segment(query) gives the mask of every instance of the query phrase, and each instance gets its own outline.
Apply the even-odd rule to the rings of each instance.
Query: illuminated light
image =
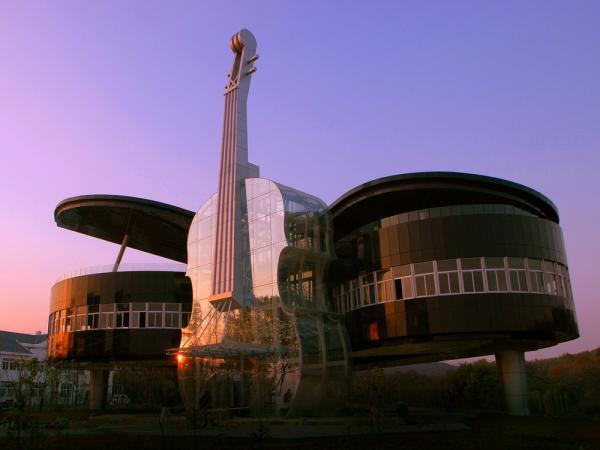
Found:
[[[182,363],[184,361],[185,357],[183,354],[179,353],[178,355],[177,353],[177,359],[178,363]]]

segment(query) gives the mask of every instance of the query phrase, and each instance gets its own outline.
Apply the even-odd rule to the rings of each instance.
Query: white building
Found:
[[[46,398],[58,404],[70,404],[81,403],[87,399],[89,384],[89,376],[87,372],[82,372],[64,363],[58,370],[52,369],[46,364],[48,343],[47,335],[40,332],[33,334],[18,333],[0,330],[0,406],[17,405],[21,400],[30,405],[40,405]]]

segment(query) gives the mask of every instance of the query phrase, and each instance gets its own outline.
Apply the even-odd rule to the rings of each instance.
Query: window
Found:
[[[78,307],[77,308],[77,314],[75,317],[75,331],[82,331],[86,330],[87,326],[87,306],[80,306]]]
[[[164,327],[167,328],[180,328],[179,319],[179,304],[175,303],[175,304],[167,303],[165,304]]]
[[[379,302],[385,302],[394,300],[394,294],[392,282],[392,275],[391,270],[387,270],[377,273],[377,297]]]
[[[486,270],[486,279],[488,286],[488,291],[493,292],[506,292],[508,289],[506,271],[504,267],[504,257],[485,257],[484,259]]]
[[[145,327],[152,328],[163,328],[163,315],[162,311],[163,307],[162,303],[148,303],[148,312],[146,318],[147,322]]]
[[[129,303],[118,303],[116,305],[115,328],[129,328],[129,320],[130,316],[129,307]]]
[[[404,265],[404,266],[393,267],[393,272],[395,292],[395,299],[399,300],[413,297],[412,278],[412,274],[411,265]]]
[[[2,368],[3,370],[12,371],[16,371],[18,368],[18,360],[14,359],[3,359],[2,362]]]
[[[516,292],[527,292],[528,289],[527,284],[527,280],[525,266],[525,262],[524,258],[508,257],[507,261],[511,291]]]
[[[346,312],[378,302],[385,302],[420,297],[451,294],[489,292],[544,292],[550,295],[571,295],[567,268],[560,264],[549,261],[516,257],[476,257],[472,258],[451,259],[395,266],[390,270],[384,270],[374,273],[370,272],[333,289],[334,306],[338,312]]]
[[[74,308],[67,308],[66,313],[66,318],[64,331],[69,332],[74,331]]]
[[[566,266],[562,266],[563,280],[564,284],[565,296],[572,298],[572,290],[569,276],[568,272],[568,268]]]
[[[375,289],[373,277],[373,273],[369,273],[365,275],[361,278],[362,303],[364,305],[369,305],[375,303]]]
[[[416,263],[414,265],[416,295],[417,297],[422,296],[432,296],[436,295],[435,281],[434,276],[433,261],[428,261],[430,262]]]
[[[438,283],[440,295],[456,294],[460,292],[459,278],[458,274],[457,261],[453,258],[448,260],[443,260],[437,261]]]
[[[90,305],[89,307],[88,305],[87,325],[87,329],[98,329],[99,327],[99,306],[97,305]]]
[[[530,291],[533,292],[544,293],[544,282],[541,267],[541,260],[528,258],[527,263],[529,271]]]
[[[484,292],[483,274],[481,268],[481,258],[461,258],[461,264],[463,283],[463,288],[465,293]]]
[[[552,295],[558,295],[558,284],[557,275],[554,263],[547,261],[542,261],[544,284],[546,293]]]
[[[114,320],[114,312],[115,304],[101,304],[100,307],[100,328],[105,329],[109,329],[113,328]]]
[[[61,399],[68,400],[70,400],[72,395],[74,391],[73,386],[73,384],[69,383],[61,383],[60,385],[60,389],[59,394]]]

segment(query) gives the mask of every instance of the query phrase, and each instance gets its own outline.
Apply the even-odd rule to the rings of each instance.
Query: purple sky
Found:
[[[119,247],[55,227],[52,210],[65,197],[91,193],[120,194],[149,198],[194,210],[215,190],[220,143],[224,85],[231,61],[228,38],[243,26],[253,31],[258,41],[258,71],[252,82],[249,104],[249,141],[251,161],[261,166],[262,175],[323,198],[328,203],[356,185],[377,177],[406,172],[440,170],[471,172],[509,179],[541,191],[558,205],[566,242],[582,338],[532,355],[543,356],[589,349],[600,346],[600,299],[596,266],[600,257],[598,194],[600,183],[600,1],[407,2],[241,1],[198,2],[102,1],[35,2],[3,0],[0,4],[0,243],[2,251],[0,329],[29,332],[46,329],[50,287],[60,273],[79,267],[112,263]],[[128,249],[123,262],[150,262],[158,258]]]

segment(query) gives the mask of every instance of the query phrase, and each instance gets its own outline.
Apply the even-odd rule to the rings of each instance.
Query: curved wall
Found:
[[[52,359],[76,359],[80,361],[101,361],[147,359],[155,360],[166,359],[165,349],[178,347],[181,334],[180,328],[188,323],[191,306],[192,295],[190,280],[181,272],[140,272],[108,272],[75,277],[60,281],[52,287],[49,323],[48,356]]]
[[[420,174],[413,180],[410,175],[378,180],[351,191],[333,205],[337,260],[331,274],[334,307],[345,316],[352,344],[354,364],[448,359],[489,354],[506,349],[533,350],[576,338],[578,333],[562,234],[556,210],[549,200],[532,190],[501,180],[458,174],[436,174]]]

